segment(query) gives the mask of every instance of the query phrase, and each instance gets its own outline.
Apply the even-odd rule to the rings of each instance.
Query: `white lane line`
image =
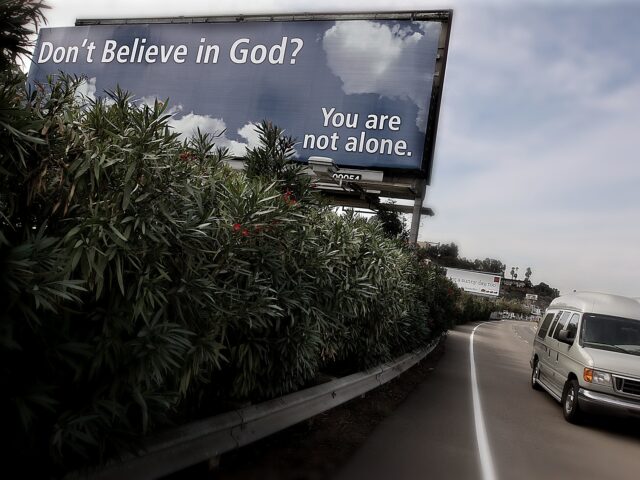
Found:
[[[495,480],[496,476],[486,430],[485,425],[478,387],[474,353],[474,339],[475,331],[483,324],[479,324],[474,328],[470,337],[470,363],[474,416],[476,437],[477,441],[481,465],[482,475],[482,480]]]

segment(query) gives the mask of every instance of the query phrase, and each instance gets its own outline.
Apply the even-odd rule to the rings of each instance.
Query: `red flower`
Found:
[[[242,227],[240,223],[234,223],[232,227],[234,232],[238,232],[240,231]]]
[[[180,152],[179,159],[182,161],[186,161],[184,162],[190,161],[196,159],[196,155],[194,153],[185,151],[181,153]]]
[[[241,233],[243,237],[248,237],[249,235],[249,230],[247,228],[243,228]]]
[[[288,189],[287,189],[283,196],[284,202],[288,205],[295,205],[297,202],[294,196],[293,197],[293,192]]]

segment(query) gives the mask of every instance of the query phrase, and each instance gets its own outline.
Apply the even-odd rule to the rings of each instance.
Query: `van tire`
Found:
[[[537,358],[534,360],[534,364],[532,369],[531,378],[530,382],[532,389],[539,391],[542,390],[542,389],[537,380],[539,379],[540,370],[539,363],[538,359]]]
[[[582,413],[579,406],[578,398],[579,384],[576,379],[570,379],[565,383],[563,391],[561,404],[562,406],[564,418],[569,422],[575,424],[579,424],[582,418]]]

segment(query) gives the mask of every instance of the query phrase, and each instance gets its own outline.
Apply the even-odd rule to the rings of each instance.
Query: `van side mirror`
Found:
[[[573,344],[575,340],[575,336],[574,332],[566,330],[563,330],[559,332],[558,336],[558,340],[561,342],[571,345]]]

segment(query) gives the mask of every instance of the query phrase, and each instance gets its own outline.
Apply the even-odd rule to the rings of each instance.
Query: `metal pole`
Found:
[[[419,186],[419,190],[416,195],[414,199],[414,205],[412,215],[411,225],[409,239],[409,243],[415,245],[417,242],[421,217],[421,211],[426,191],[426,184],[422,181]]]

